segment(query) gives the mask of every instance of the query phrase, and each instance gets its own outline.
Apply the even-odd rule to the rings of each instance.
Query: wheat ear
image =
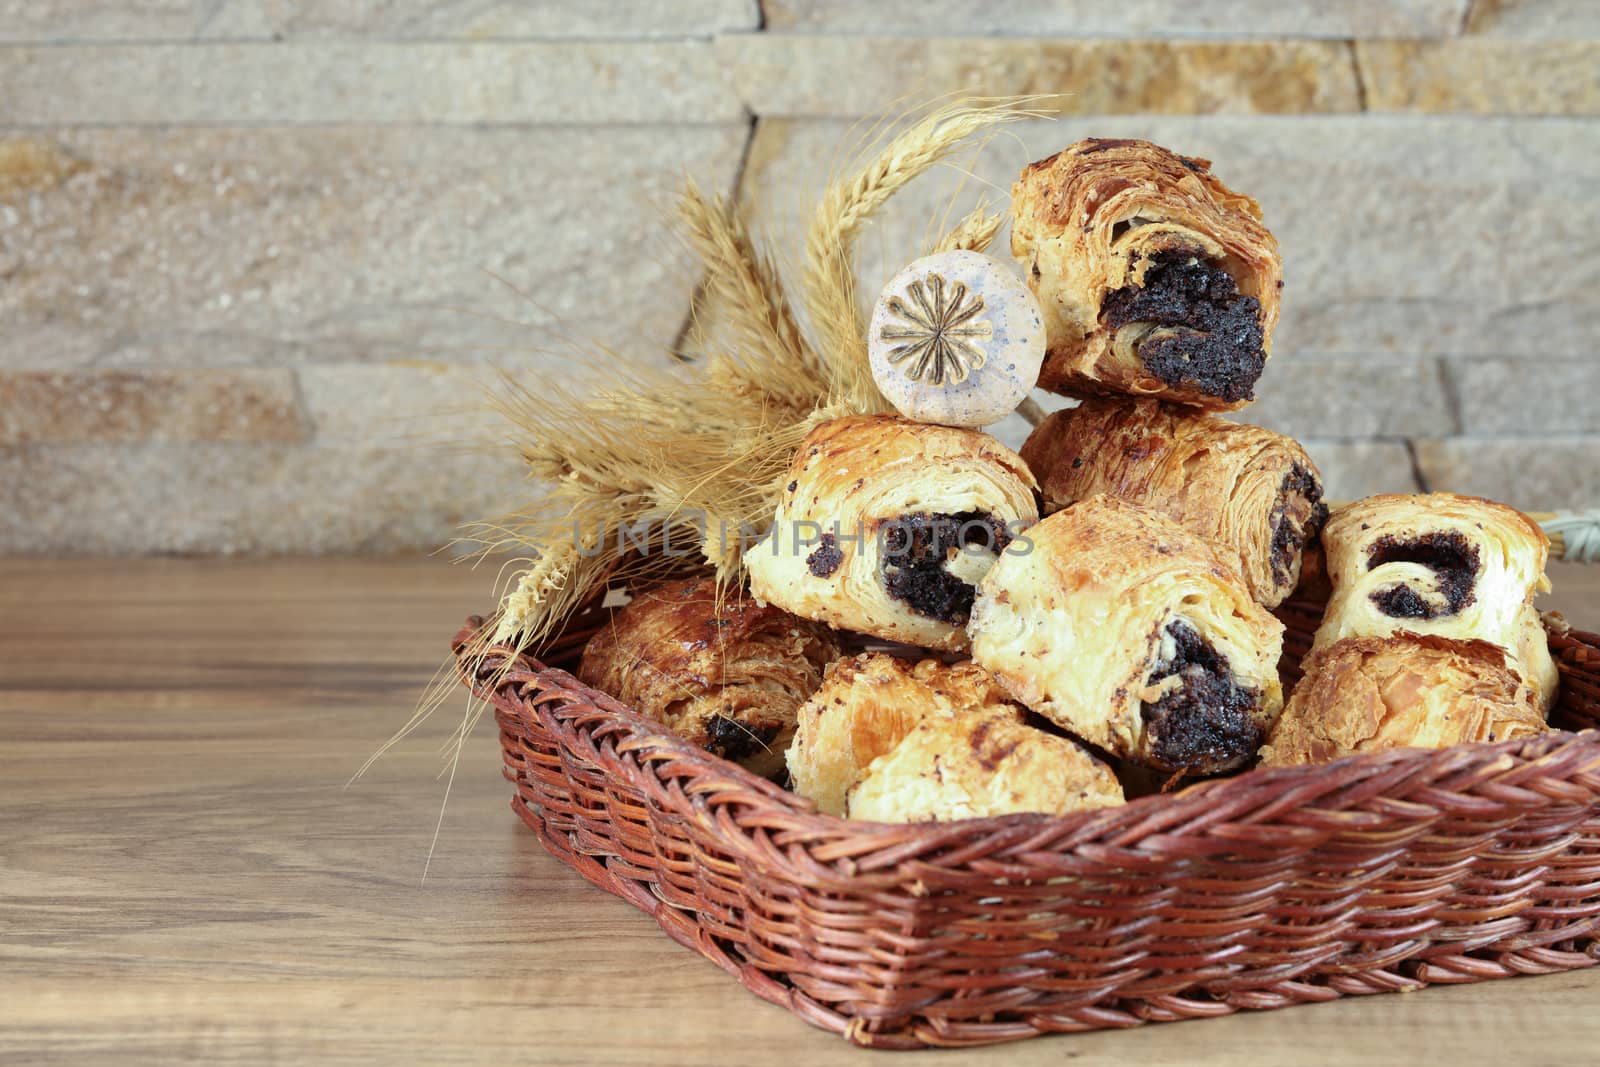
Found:
[[[993,241],[1004,220],[1004,216],[988,211],[987,206],[981,205],[966,216],[950,231],[941,238],[933,248],[934,252],[955,251],[959,250],[984,252]]]
[[[762,357],[769,367],[785,366],[800,368],[820,376],[821,363],[805,339],[781,285],[772,260],[758,253],[742,220],[723,197],[708,199],[691,180],[680,197],[678,212],[690,244],[706,271],[705,288],[714,298],[714,307],[727,317],[732,334],[752,356]]]

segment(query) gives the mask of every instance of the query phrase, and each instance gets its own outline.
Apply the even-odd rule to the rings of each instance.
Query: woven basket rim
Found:
[[[990,841],[1011,836],[1035,850],[1064,857],[1092,847],[1126,848],[1153,835],[1184,838],[1192,857],[1225,855],[1242,844],[1235,834],[1213,839],[1205,833],[1215,823],[1235,828],[1241,819],[1271,826],[1281,836],[1287,812],[1311,810],[1318,796],[1357,791],[1381,808],[1386,827],[1407,819],[1405,795],[1418,788],[1458,793],[1489,789],[1503,805],[1521,777],[1567,760],[1574,763],[1566,775],[1600,773],[1600,731],[1553,730],[1529,738],[1493,743],[1466,743],[1439,749],[1401,749],[1357,755],[1318,765],[1252,769],[1233,776],[1197,781],[1174,792],[1135,798],[1120,806],[1060,815],[1025,813],[950,821],[904,824],[848,819],[816,810],[813,802],[671,733],[663,725],[533,655],[496,645],[477,658],[477,670],[458,657],[458,670],[476,697],[494,705],[497,717],[538,715],[531,693],[555,689],[584,698],[605,721],[591,736],[597,744],[608,742],[641,776],[664,784],[675,777],[693,781],[683,796],[707,803],[761,804],[773,816],[770,830],[802,835],[813,857],[873,852],[884,843],[902,843],[883,867],[981,835]],[[1338,831],[1304,818],[1306,832],[1278,845],[1297,851],[1312,849]],[[451,642],[459,655],[482,621],[475,615]],[[1525,806],[1529,811],[1560,800],[1543,793],[1528,793]],[[1412,815],[1421,824],[1437,817],[1434,808],[1421,804]],[[1573,630],[1569,636],[1600,647],[1600,635]],[[1357,818],[1347,814],[1347,828],[1356,828]],[[762,859],[772,861],[775,852],[763,849]],[[484,685],[499,672],[492,691]]]

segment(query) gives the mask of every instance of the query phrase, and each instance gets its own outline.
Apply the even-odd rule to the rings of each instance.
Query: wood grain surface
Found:
[[[456,775],[427,880],[421,879],[443,794],[438,747],[463,705],[459,699],[349,789],[349,775],[405,718],[463,616],[486,607],[493,575],[433,560],[67,561],[0,560],[0,1063],[767,1063],[822,1065],[922,1056],[857,1050],[750,996],[722,972],[666,939],[644,915],[593,888],[546,855],[510,811],[488,722]],[[1219,1064],[1594,1063],[1600,1036],[1600,969],[1115,1032],[1047,1038],[983,1051],[930,1053],[941,1063]],[[1600,568],[1555,567],[1552,605],[1586,628],[1600,628]]]

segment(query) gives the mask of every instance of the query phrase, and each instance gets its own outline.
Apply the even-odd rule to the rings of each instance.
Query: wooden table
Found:
[[[296,1062],[783,1063],[904,1062],[903,1054],[862,1052],[752,997],[719,970],[669,941],[650,920],[552,861],[512,814],[487,721],[459,769],[426,881],[421,878],[443,795],[438,747],[463,705],[458,699],[350,788],[350,774],[406,717],[464,615],[485,608],[494,574],[433,561],[0,561],[0,1062]],[[1594,1063],[1600,1036],[1600,969],[1109,1033],[1047,1038],[990,1050],[938,1054],[938,1063],[1286,1064],[1486,1063]],[[1578,624],[1600,629],[1600,568],[1555,567],[1556,605]]]

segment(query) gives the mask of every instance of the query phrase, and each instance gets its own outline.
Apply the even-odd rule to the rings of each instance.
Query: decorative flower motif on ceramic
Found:
[[[1009,415],[1035,385],[1043,359],[1045,338],[1042,315],[1034,295],[1005,263],[980,253],[963,250],[937,253],[914,261],[891,280],[878,301],[869,331],[869,355],[874,378],[883,394],[903,416],[922,422],[971,427],[988,425]]]

